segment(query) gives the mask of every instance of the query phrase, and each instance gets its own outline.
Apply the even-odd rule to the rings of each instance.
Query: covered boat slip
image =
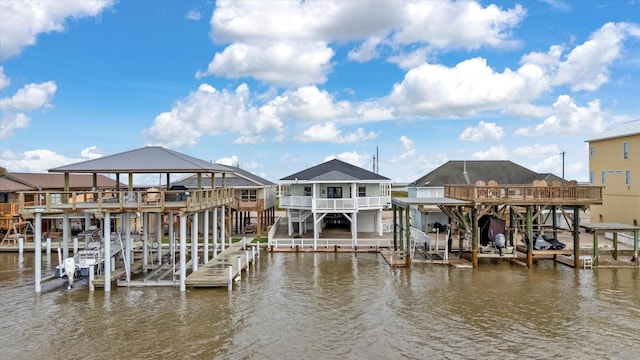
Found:
[[[125,271],[129,280],[134,263],[133,246],[129,242],[131,216],[140,216],[144,219],[143,248],[147,249],[153,242],[160,250],[162,246],[162,218],[167,220],[170,248],[179,253],[178,270],[180,291],[186,291],[187,259],[187,228],[191,228],[191,266],[194,273],[200,262],[198,255],[199,234],[203,234],[203,263],[208,261],[209,234],[213,234],[213,245],[218,241],[218,234],[223,242],[230,227],[225,227],[230,207],[234,201],[233,190],[224,186],[225,175],[234,173],[231,169],[225,166],[196,158],[157,146],[150,146],[48,170],[64,174],[64,190],[57,192],[34,192],[20,193],[20,202],[22,217],[34,219],[34,234],[35,250],[42,247],[42,219],[46,216],[61,214],[64,218],[62,238],[67,244],[71,234],[68,218],[70,214],[83,214],[87,220],[92,218],[100,220],[104,256],[103,267],[104,291],[110,291],[112,280],[111,241],[103,241],[111,238],[114,231],[124,233],[126,238]],[[167,190],[151,189],[135,190],[132,177],[137,174],[165,174]],[[69,192],[68,180],[71,173],[92,173],[94,180],[94,187],[84,192]],[[97,174],[115,174],[116,183],[120,185],[120,175],[125,174],[129,180],[126,189],[119,189],[95,191]],[[198,178],[196,190],[182,191],[169,190],[172,174],[196,174]],[[202,174],[214,177],[216,173],[223,176],[223,186],[207,188],[200,187]],[[35,292],[41,292],[41,257],[35,256]],[[149,238],[149,214],[156,216],[155,241]],[[147,251],[143,251],[143,271],[151,262]],[[157,251],[157,265],[162,266],[162,251]],[[178,237],[174,236],[174,219],[178,219]],[[91,223],[85,219],[85,228]],[[63,257],[68,258],[68,248]],[[204,221],[199,225],[199,218]]]
[[[622,267],[638,266],[638,227],[619,224],[580,224],[580,210],[594,204],[602,204],[602,188],[597,186],[580,186],[573,183],[564,186],[528,185],[495,185],[488,186],[466,185],[445,185],[445,198],[396,198],[392,200],[394,215],[394,249],[405,251],[409,265],[411,261],[410,221],[408,211],[410,206],[436,206],[450,219],[451,237],[458,237],[458,258],[470,254],[470,259],[473,266],[477,268],[480,258],[494,258],[507,259],[532,267],[535,259],[553,259],[579,268],[585,259],[593,260],[596,267],[605,260],[598,256],[599,251],[597,234],[605,232],[612,233],[614,238],[613,260],[617,260],[618,254],[617,237],[620,232],[633,239],[634,262],[617,263]],[[480,220],[487,217],[505,220],[504,232],[506,243],[498,250],[494,241],[486,245],[481,242],[483,227]],[[581,245],[580,227],[594,234],[593,246]],[[545,246],[539,246],[536,238],[544,236],[549,242],[545,242]],[[557,238],[568,239],[568,244],[560,243]],[[615,266],[616,262],[607,261],[607,266]]]

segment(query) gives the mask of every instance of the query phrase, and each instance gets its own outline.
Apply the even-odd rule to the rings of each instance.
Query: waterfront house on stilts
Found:
[[[195,273],[200,263],[199,254],[199,235],[203,235],[203,262],[207,262],[210,250],[215,255],[218,236],[224,241],[230,229],[225,229],[225,219],[234,200],[232,189],[224,187],[202,187],[200,179],[203,174],[213,177],[234,172],[226,166],[202,160],[158,146],[151,146],[52,169],[48,172],[64,173],[65,191],[37,191],[20,193],[20,211],[23,218],[32,219],[35,229],[34,233],[35,249],[42,249],[42,217],[50,215],[62,215],[65,225],[72,214],[83,214],[87,229],[92,220],[101,222],[101,252],[104,256],[100,279],[96,279],[95,283],[104,285],[104,291],[110,291],[113,278],[123,276],[131,283],[131,272],[137,268],[148,274],[164,274],[171,278],[166,281],[157,280],[154,284],[174,286],[178,285],[181,291],[186,290],[187,266]],[[115,176],[117,185],[124,174],[129,180],[125,189],[101,190],[96,187],[90,191],[69,191],[69,176],[74,173],[93,174],[94,182],[99,174]],[[134,188],[133,174],[161,174],[165,176],[165,188]],[[170,190],[171,174],[196,174],[198,188],[187,190]],[[134,243],[131,228],[132,218],[143,218],[141,244]],[[41,256],[35,256],[35,292],[41,292]],[[190,254],[187,254],[187,233],[189,224],[191,229]],[[69,226],[64,225],[62,237],[67,241],[70,237]],[[169,247],[164,246],[162,239],[163,232],[169,234]],[[24,200],[34,196],[44,200],[38,204]],[[178,224],[179,243],[176,244],[174,224]],[[209,234],[212,234],[212,249],[209,249]],[[120,264],[121,259],[123,269],[111,268]],[[174,259],[176,249],[179,254],[179,260]],[[95,240],[86,235],[85,242]],[[113,252],[111,247],[118,247],[120,251]],[[135,258],[142,252],[142,259]],[[117,262],[112,256],[119,257]]]

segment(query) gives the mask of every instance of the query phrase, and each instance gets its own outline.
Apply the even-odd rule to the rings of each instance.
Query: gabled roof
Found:
[[[276,184],[238,167],[230,166],[226,166],[235,172],[231,174],[226,174],[224,182],[225,187],[239,188],[243,188],[272,186],[276,186]],[[191,188],[197,188],[197,178],[194,174],[188,177],[172,183],[172,185],[182,185]],[[211,187],[211,179],[208,175],[201,178],[201,186],[209,188]],[[222,176],[215,176],[215,187],[222,187]]]
[[[141,148],[86,161],[59,167],[47,170],[50,172],[87,173],[191,173],[230,172],[231,170],[226,166],[203,160],[184,154],[158,146],[149,146]]]
[[[494,180],[499,184],[530,184],[535,180],[545,180],[549,183],[553,180],[567,181],[552,174],[540,174],[507,160],[456,160],[449,161],[408,185],[414,187],[432,187],[437,186],[474,184],[479,180],[485,181]]]
[[[637,120],[625,122],[611,129],[605,131],[601,133],[596,137],[585,142],[590,142],[609,139],[636,135],[640,135],[640,119]]]
[[[24,191],[33,191],[38,189],[10,178],[10,177],[3,175],[0,178],[0,192],[4,193],[8,193]]]
[[[39,189],[43,190],[60,189],[64,189],[64,174],[32,173],[12,173],[6,173],[3,177],[11,181],[21,184],[26,188],[15,191],[35,191]],[[80,189],[91,189],[93,186],[93,176],[90,174],[69,174],[69,190]],[[102,175],[96,175],[97,184],[97,188],[102,189],[113,189],[117,187],[117,181]],[[0,191],[5,190],[1,186]],[[120,186],[124,186],[122,183]]]
[[[316,181],[320,182],[337,181],[364,181],[368,180],[379,181],[390,181],[390,179],[372,172],[336,159],[334,159],[312,167],[294,174],[288,176],[281,179],[281,181],[293,181],[297,180],[302,181]]]

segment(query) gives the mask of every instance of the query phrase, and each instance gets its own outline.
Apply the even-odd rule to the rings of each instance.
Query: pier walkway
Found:
[[[232,279],[239,277],[243,269],[248,269],[249,264],[254,260],[254,253],[256,256],[259,249],[258,243],[246,243],[246,251],[242,241],[239,242],[233,243],[206,264],[199,266],[198,270],[187,276],[186,283],[186,287],[225,287],[229,286],[229,267],[232,266]]]

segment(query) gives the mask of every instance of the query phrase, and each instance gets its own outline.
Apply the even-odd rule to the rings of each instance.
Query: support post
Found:
[[[179,218],[180,216],[180,265],[179,269],[180,277],[179,281],[180,283],[180,291],[185,293],[186,289],[186,236],[187,231],[186,227],[187,219],[187,215],[184,213],[180,213]]]
[[[579,214],[580,206],[573,206],[573,229],[574,251],[574,266],[577,270],[580,266],[580,245],[579,222]]]
[[[535,241],[533,237],[532,216],[532,207],[527,205],[526,210],[526,226],[527,236],[529,240],[527,246],[527,266],[530,270],[533,265],[533,249]]]
[[[475,205],[472,209],[471,215],[472,219],[471,218],[472,224],[472,265],[474,268],[478,267],[479,263],[478,250],[479,252],[479,239],[478,222],[477,209]]]
[[[65,259],[69,257],[69,214],[64,212],[63,217],[63,259]]]
[[[207,264],[209,260],[209,242],[208,244],[209,239],[208,234],[209,236],[209,211],[205,209],[203,219],[203,264]]]
[[[42,227],[42,209],[36,209],[35,220],[35,230],[34,239],[35,243],[34,256],[34,262],[35,284],[35,292],[40,294],[41,290],[41,270],[42,266],[41,264],[42,260],[41,251]],[[62,269],[59,270],[62,271]]]
[[[613,233],[613,251],[612,255],[614,260],[617,260],[618,258],[618,234],[615,230]]]
[[[192,257],[191,255],[192,263],[192,271],[195,272],[198,270],[198,261],[199,263],[198,254],[198,222],[199,214],[195,213],[192,217],[192,229],[191,234],[192,246],[191,251],[192,249]]]
[[[228,291],[230,291],[232,290],[233,276],[233,267],[234,266],[230,265],[228,267]]]
[[[103,222],[104,226],[103,232],[104,231],[104,269],[104,292],[111,292],[111,251],[110,247],[111,243],[111,230],[110,232],[111,224],[111,217],[109,212],[105,210],[104,214],[104,218]]]
[[[405,221],[406,243],[406,247],[405,251],[406,257],[406,261],[405,265],[408,267],[412,266],[411,265],[411,246],[410,225],[410,214],[408,206],[405,210]]]

